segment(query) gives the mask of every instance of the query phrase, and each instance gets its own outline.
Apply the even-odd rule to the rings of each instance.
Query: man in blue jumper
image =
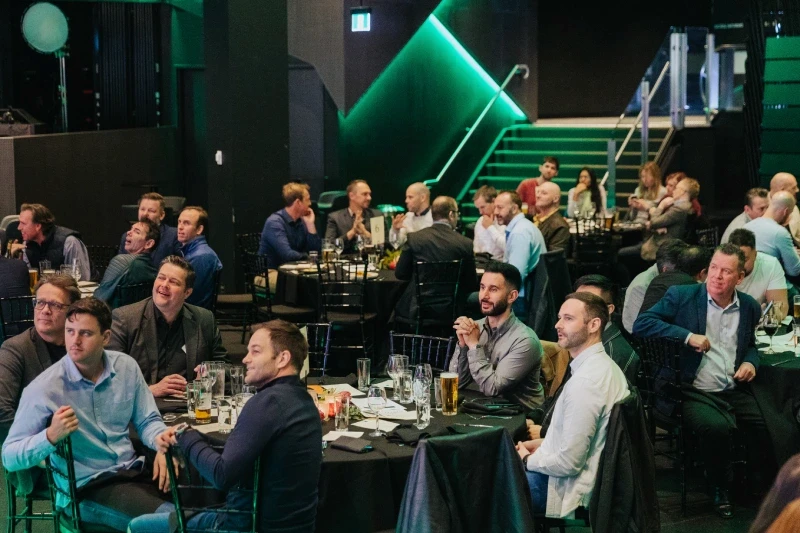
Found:
[[[269,216],[265,222],[262,232],[258,253],[267,256],[268,268],[275,269],[287,262],[308,259],[308,251],[320,251],[321,243],[315,224],[315,215],[311,207],[311,202],[308,184],[294,182],[283,185],[282,194],[285,207]]]
[[[155,438],[160,452],[177,443],[188,461],[219,490],[227,491],[226,508],[245,511],[251,508],[251,495],[236,489],[252,487],[254,461],[260,456],[258,519],[256,531],[276,531],[296,533],[310,533],[314,532],[321,464],[321,446],[322,433],[317,409],[298,376],[308,352],[308,343],[295,325],[281,320],[256,325],[248,347],[248,353],[243,362],[247,368],[244,383],[258,387],[258,393],[246,403],[221,453],[214,450],[202,434],[183,424],[168,429]],[[188,529],[222,529],[232,531],[251,531],[250,517],[248,513],[228,514],[209,511],[195,514],[187,523]],[[131,533],[170,532],[170,513],[174,508],[167,503],[156,513],[135,518],[128,526]]]
[[[209,309],[211,309],[217,271],[222,269],[223,265],[214,251],[208,244],[204,234],[208,225],[208,213],[200,206],[187,206],[180,214],[178,220],[178,241],[182,244],[181,253],[186,261],[192,266],[196,274],[193,291],[187,299],[187,303]]]

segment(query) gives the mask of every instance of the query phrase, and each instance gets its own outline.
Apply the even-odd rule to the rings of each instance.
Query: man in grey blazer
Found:
[[[222,344],[221,336],[212,312],[184,302],[191,293],[195,277],[194,269],[183,258],[169,255],[161,264],[153,288],[152,297],[137,303],[121,307],[113,311],[113,320],[110,341],[106,349],[127,353],[137,361],[153,395],[158,398],[184,392],[188,379],[194,379],[194,369],[201,362],[211,360],[225,360],[227,353]]]
[[[347,190],[349,204],[347,208],[333,212],[328,215],[325,238],[332,241],[337,238],[344,238],[344,253],[352,253],[355,249],[356,238],[360,235],[364,238],[371,238],[370,227],[370,219],[374,217],[383,217],[382,213],[378,210],[369,208],[371,200],[371,190],[365,180],[353,180],[348,185]]]
[[[34,326],[5,341],[0,349],[0,442],[4,441],[16,413],[22,390],[40,374],[63,356],[66,352],[64,338],[66,311],[70,304],[80,299],[81,295],[76,282],[71,276],[53,275],[39,282],[35,288],[36,304],[34,308]]]

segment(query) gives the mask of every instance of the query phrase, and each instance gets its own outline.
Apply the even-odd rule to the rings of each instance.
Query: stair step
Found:
[[[532,164],[528,163],[487,163],[483,171],[489,173],[496,172],[501,175],[507,176],[530,177],[534,177],[539,175],[539,163]],[[604,173],[607,169],[606,164],[562,164],[559,171],[564,177],[577,176],[581,168],[586,166],[594,170],[599,174]],[[638,174],[639,165],[617,165],[617,172],[628,170]],[[602,179],[602,174],[597,177]]]
[[[539,138],[543,137],[554,138],[570,138],[585,137],[589,135],[600,138],[607,139],[613,138],[621,140],[625,138],[629,132],[629,128],[620,128],[616,129],[606,128],[574,128],[525,126],[509,127],[508,136],[531,138]],[[668,130],[668,128],[650,128],[651,134],[659,134]],[[633,138],[639,138],[642,130],[638,129],[633,134]]]
[[[551,151],[529,150],[500,149],[495,151],[492,162],[501,162],[510,163],[514,162],[529,163],[538,165],[542,162],[544,157],[553,153]],[[587,151],[563,152],[559,152],[557,156],[562,167],[568,164],[599,164],[606,165],[608,156],[607,151]],[[631,152],[624,152],[621,156],[617,164],[638,164],[641,160],[641,153],[637,151]],[[651,160],[655,158],[657,152],[653,151],[647,153]]]

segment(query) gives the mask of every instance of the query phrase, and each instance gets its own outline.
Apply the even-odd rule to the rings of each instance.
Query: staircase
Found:
[[[566,208],[568,190],[575,186],[580,169],[585,166],[592,168],[600,182],[607,169],[607,141],[612,138],[616,139],[619,150],[628,131],[628,127],[613,128],[603,127],[578,127],[515,125],[504,129],[458,197],[463,223],[468,224],[475,222],[479,215],[472,202],[473,193],[482,185],[492,185],[498,190],[516,189],[522,179],[539,176],[539,168],[545,156],[554,156],[559,159],[560,167],[558,176],[553,180],[560,186],[562,193],[562,207]],[[638,183],[638,171],[641,159],[641,142],[640,133],[637,129],[617,163],[616,182],[616,204],[623,212],[627,210],[627,198],[632,194]],[[669,129],[651,127],[648,150],[648,160],[653,161]]]

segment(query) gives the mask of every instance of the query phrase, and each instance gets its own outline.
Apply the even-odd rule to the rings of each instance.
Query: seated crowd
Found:
[[[532,317],[543,302],[535,300],[534,274],[544,253],[561,250],[570,255],[573,237],[568,219],[606,215],[607,193],[591,168],[582,168],[562,207],[558,158],[545,157],[538,177],[523,180],[516,190],[499,191],[485,184],[471,198],[479,214],[472,240],[458,232],[460,214],[457,200],[446,195],[432,198],[424,183],[409,184],[405,196],[407,211],[386,223],[390,242],[400,251],[394,272],[397,280],[415,280],[418,262],[461,261],[453,350],[443,370],[458,375],[458,387],[507,402],[526,414],[528,438],[515,446],[527,479],[533,512],[544,517],[569,517],[590,506],[611,438],[614,406],[640,401],[638,388],[646,371],[644,347],[648,339],[676,339],[680,346],[682,423],[691,433],[711,491],[715,513],[726,519],[734,514],[730,496],[733,441],[738,427],[744,430],[749,468],[761,488],[768,487],[780,465],[770,446],[766,420],[753,393],[761,362],[754,332],[768,303],[783,320],[800,266],[797,184],[793,175],[779,172],[767,189],[748,190],[743,212],[732,221],[718,247],[687,243],[695,220],[702,216],[699,181],[677,172],[661,182],[661,170],[653,162],[642,165],[638,187],[628,200],[627,220],[642,224],[642,242],[619,249],[619,257],[651,263],[628,284],[621,307],[613,273],[580,275],[563,301],[554,302],[558,321],[547,331],[534,330]],[[167,450],[179,446],[186,463],[226,496],[224,508],[243,512],[230,515],[212,507],[188,517],[189,528],[249,531],[252,502],[246,492],[258,478],[258,531],[314,531],[322,462],[319,414],[301,379],[310,345],[297,325],[278,319],[251,326],[243,381],[259,391],[242,410],[222,450],[189,424],[165,425],[156,402],[185,392],[205,361],[228,361],[213,309],[221,261],[206,239],[210,215],[200,206],[188,206],[178,213],[176,229],[166,224],[164,198],[149,192],[139,199],[139,218],[122,237],[120,252],[107,266],[93,297],[83,298],[75,277],[58,273],[42,277],[34,287],[33,326],[9,336],[0,347],[0,433],[3,467],[12,473],[35,468],[47,457],[57,464],[56,446],[70,438],[83,521],[130,532],[172,531],[175,510],[170,493]],[[30,295],[26,270],[48,260],[54,269],[70,264],[89,280],[93,268],[79,232],[57,225],[47,206],[23,203],[18,224],[23,242],[9,244],[14,259],[0,258],[0,297]],[[258,250],[271,270],[322,250],[308,185],[292,182],[282,188],[283,207],[265,220]],[[356,252],[384,214],[370,207],[373,193],[365,180],[354,180],[347,186],[347,207],[327,215],[324,239],[341,240],[344,253]],[[797,456],[783,467],[751,531],[767,531],[770,525],[800,515]],[[411,282],[394,308],[394,321],[412,323],[420,305]],[[126,302],[125,289],[143,285],[150,296]],[[151,452],[147,461],[133,445],[130,427]],[[59,492],[56,506],[67,508],[66,497]],[[649,436],[632,435],[632,447],[640,436],[650,450]],[[646,376],[663,385],[665,376]],[[646,416],[663,408],[656,402]],[[452,314],[446,305],[436,313]],[[252,467],[260,459],[257,479]]]

